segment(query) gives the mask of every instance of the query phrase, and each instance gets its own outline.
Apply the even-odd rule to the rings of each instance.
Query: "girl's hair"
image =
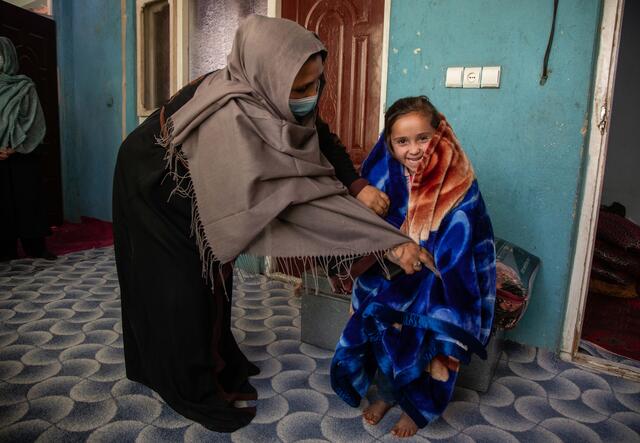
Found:
[[[404,115],[415,112],[419,113],[430,119],[431,126],[437,130],[440,122],[439,112],[426,96],[422,95],[413,97],[406,97],[399,99],[388,108],[385,114],[384,136],[388,147],[391,149],[390,137],[392,128],[397,119]]]

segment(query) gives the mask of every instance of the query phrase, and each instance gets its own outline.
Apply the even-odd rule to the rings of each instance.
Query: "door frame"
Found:
[[[381,70],[379,120],[379,133],[384,129],[384,114],[386,105],[389,43],[391,4],[392,0],[384,0],[383,36],[381,60]],[[302,279],[276,271],[276,261],[271,257],[265,257],[264,262],[264,269],[267,277],[295,284],[302,284]],[[267,5],[267,16],[277,18],[281,17],[281,0],[268,0]]]
[[[170,52],[170,97],[188,82],[188,0],[166,0],[169,6]],[[145,107],[143,99],[146,81],[144,73],[145,65],[147,63],[146,56],[144,34],[144,18],[143,11],[146,6],[157,0],[135,0],[136,14],[136,87],[137,93],[136,101],[137,113],[140,123],[155,110]],[[121,14],[123,26],[126,26],[126,0],[121,0]],[[123,34],[123,46],[127,35]]]
[[[603,4],[597,58],[589,123],[589,134],[587,148],[587,162],[583,183],[582,200],[579,204],[579,213],[575,251],[570,280],[568,298],[560,350],[560,358],[597,370],[612,373],[640,381],[640,370],[623,364],[618,364],[578,352],[584,318],[597,226],[605,170],[610,118],[614,91],[623,14],[625,0],[604,0]]]

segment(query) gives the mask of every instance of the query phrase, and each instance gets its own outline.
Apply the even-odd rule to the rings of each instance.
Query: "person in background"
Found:
[[[0,36],[0,237],[0,260],[5,261],[17,258],[17,239],[28,256],[53,260],[57,257],[47,250],[45,239],[51,232],[47,222],[47,216],[43,198],[39,146],[43,140],[46,130],[44,116],[33,81],[27,76],[18,74],[19,66],[16,50],[10,39]]]

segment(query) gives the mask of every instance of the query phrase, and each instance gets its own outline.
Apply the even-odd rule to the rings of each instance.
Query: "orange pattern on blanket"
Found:
[[[427,241],[430,232],[438,229],[443,219],[463,198],[475,179],[475,175],[472,166],[444,116],[440,115],[441,120],[436,132],[430,141],[425,154],[416,172],[412,177],[407,216],[401,229],[416,242]]]

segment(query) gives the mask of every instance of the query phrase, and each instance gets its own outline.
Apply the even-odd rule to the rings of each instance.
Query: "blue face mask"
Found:
[[[292,112],[296,117],[303,117],[313,111],[316,106],[318,98],[318,95],[317,95],[307,97],[298,99],[289,99],[289,105]]]

